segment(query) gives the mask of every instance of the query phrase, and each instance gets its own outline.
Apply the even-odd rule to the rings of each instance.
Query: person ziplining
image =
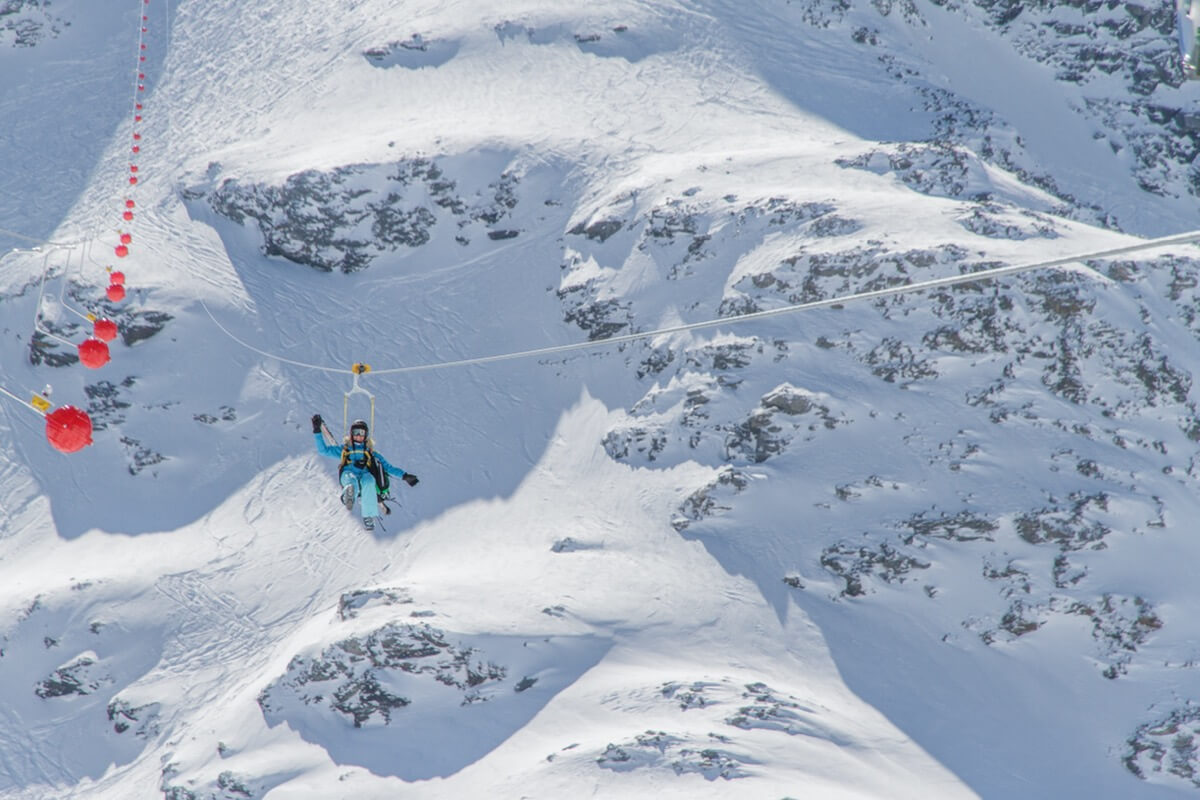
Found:
[[[360,419],[353,421],[341,447],[326,442],[326,429],[321,414],[314,414],[312,420],[314,437],[318,453],[340,459],[339,482],[342,487],[340,499],[349,511],[353,511],[356,498],[360,499],[360,506],[364,528],[374,530],[381,504],[385,513],[391,513],[386,502],[389,498],[390,476],[398,477],[412,488],[419,482],[415,474],[394,466],[384,457],[374,450],[367,422]]]

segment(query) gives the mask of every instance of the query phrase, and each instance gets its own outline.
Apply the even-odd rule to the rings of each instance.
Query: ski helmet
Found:
[[[352,439],[357,431],[361,431],[364,439],[368,436],[368,426],[365,420],[357,419],[350,425],[350,434]]]

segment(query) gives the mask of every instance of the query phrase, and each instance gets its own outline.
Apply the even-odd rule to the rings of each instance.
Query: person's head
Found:
[[[366,444],[368,437],[368,428],[367,423],[363,420],[359,419],[354,421],[350,427],[350,437],[352,442]]]

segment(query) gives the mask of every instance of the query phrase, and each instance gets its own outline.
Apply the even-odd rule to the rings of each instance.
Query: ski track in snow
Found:
[[[259,651],[266,638],[266,629],[240,608],[234,596],[210,590],[203,577],[191,572],[165,576],[155,581],[155,589],[174,603],[185,616],[163,658],[165,669],[190,673],[198,663],[218,663],[239,664]]]

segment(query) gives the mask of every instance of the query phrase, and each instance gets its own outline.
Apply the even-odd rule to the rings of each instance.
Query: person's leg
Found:
[[[348,469],[343,471],[340,476],[340,482],[342,486],[341,501],[349,510],[353,510],[354,500],[358,490],[358,481],[353,471]]]
[[[364,472],[361,477],[359,485],[359,489],[361,502],[361,509],[363,518],[377,517],[379,514],[377,490],[375,479],[370,473]]]

